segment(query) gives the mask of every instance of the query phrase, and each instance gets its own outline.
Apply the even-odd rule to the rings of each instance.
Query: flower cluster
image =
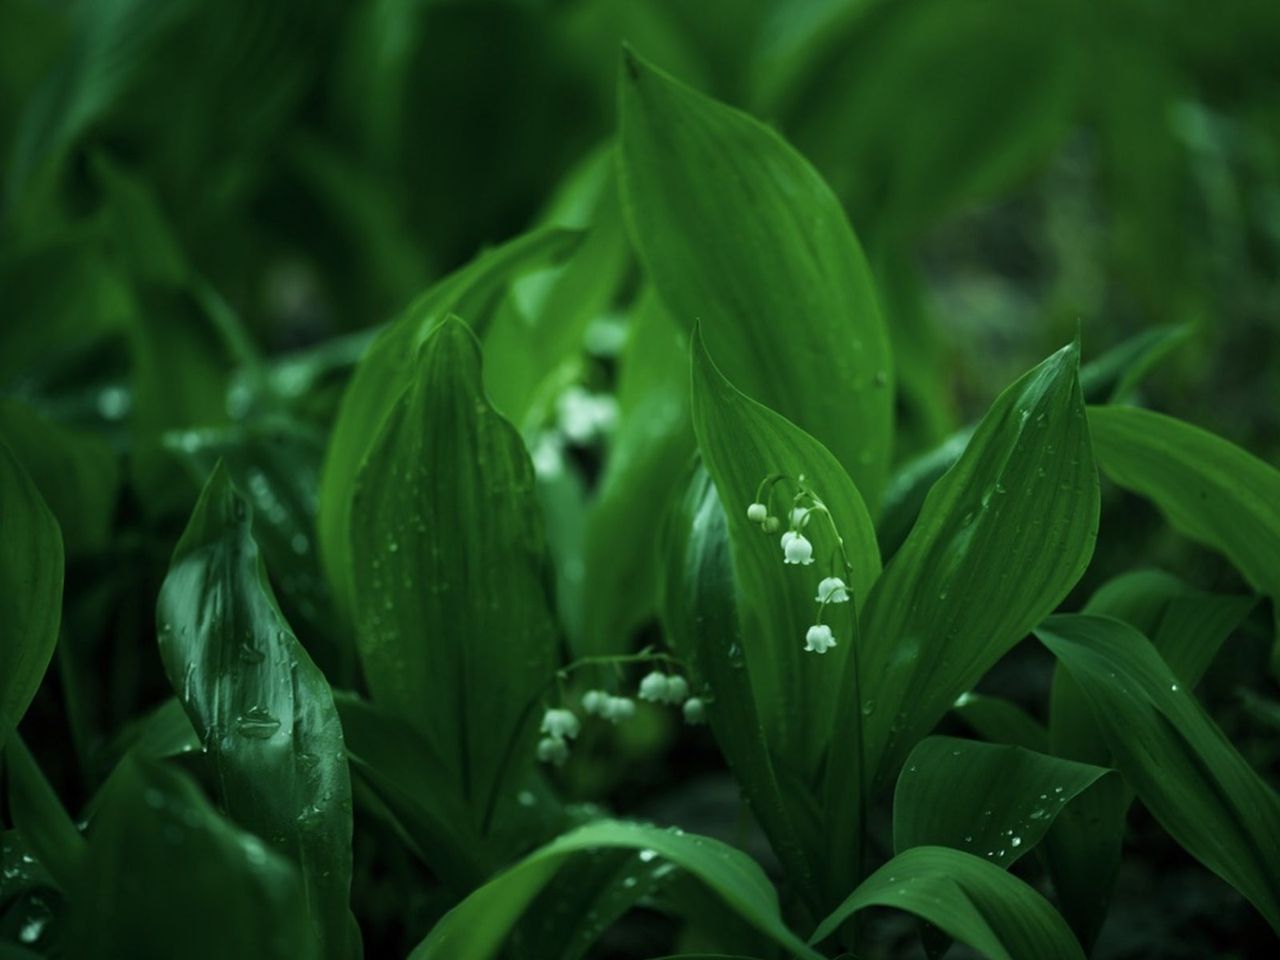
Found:
[[[804,476],[799,477],[799,488],[786,512],[789,526],[780,539],[784,564],[808,567],[815,562],[813,542],[805,535],[805,529],[814,515],[819,516],[831,523],[829,511],[819,498],[804,486]],[[826,605],[850,602],[851,597],[847,583],[839,575],[829,575],[819,581],[815,598],[818,608],[816,622],[807,629],[804,651],[822,654],[837,645],[833,630],[822,622]],[[781,525],[781,520],[770,511],[770,503],[775,485],[784,478],[779,474],[765,479],[758,488],[756,499],[747,508],[747,519],[758,524],[765,533],[775,532]],[[843,551],[842,541],[837,532],[835,539]]]
[[[680,706],[686,724],[695,725],[705,722],[706,705],[702,698],[690,695],[689,682],[682,676],[655,670],[645,676],[640,683],[638,693],[640,699],[657,704]],[[569,757],[569,740],[575,739],[580,731],[580,722],[577,715],[569,709],[553,708],[545,710],[541,726],[542,737],[537,746],[537,759],[560,767]],[[614,695],[602,689],[592,689],[583,694],[580,701],[582,710],[586,715],[599,717],[615,724],[635,716],[636,702],[630,697]]]
[[[565,709],[548,709],[544,715],[540,730],[545,735],[539,742],[537,748],[537,756],[540,761],[562,766],[569,756],[568,740],[576,738],[581,728],[577,717],[572,711]]]

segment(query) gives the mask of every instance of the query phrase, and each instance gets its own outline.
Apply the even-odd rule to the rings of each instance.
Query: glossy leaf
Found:
[[[5,741],[26,711],[44,675],[57,642],[61,616],[64,568],[63,543],[58,523],[31,478],[5,442],[0,439],[0,745]]]
[[[559,259],[575,248],[579,238],[577,231],[551,228],[523,235],[482,255],[437,283],[418,298],[369,346],[348,387],[332,431],[321,482],[318,529],[322,563],[341,614],[354,621],[355,597],[351,562],[352,504],[358,476],[379,432],[403,393],[414,383],[420,347],[450,311],[469,318],[480,329],[512,278],[534,266]]]
[[[717,369],[699,335],[694,334],[692,416],[699,448],[727,515],[735,590],[743,629],[740,655],[749,669],[755,706],[779,777],[817,789],[822,778],[848,785],[840,802],[826,811],[839,825],[839,855],[829,858],[835,875],[853,879],[847,867],[855,862],[860,816],[858,783],[862,777],[858,724],[859,684],[855,614],[880,568],[872,524],[856,487],[823,445],[775,413],[740,393]],[[803,530],[813,545],[814,565],[787,566],[777,533],[766,533],[747,516],[747,507],[759,497],[763,481],[776,475],[785,478],[767,488],[770,510],[788,525],[800,479],[826,506],[827,512],[811,514]],[[821,655],[805,651],[806,630],[818,621],[817,583],[830,575],[847,581],[853,601],[825,607],[823,621],[838,639],[835,649]]]
[[[907,537],[932,486],[960,457],[972,436],[974,427],[970,425],[956,431],[931,449],[899,466],[890,478],[877,524],[877,532],[885,559],[893,555]],[[1095,403],[1122,398],[1130,394],[1170,351],[1188,338],[1188,328],[1179,326],[1161,328],[1143,333],[1125,341],[1082,366],[1080,372],[1081,391],[1086,402]]]
[[[461,896],[479,885],[493,868],[484,840],[473,827],[471,814],[451,773],[426,740],[404,721],[380,711],[368,702],[348,692],[335,695],[353,771],[367,783],[398,827],[408,836],[410,847],[452,891]]]
[[[493,410],[482,390],[480,348],[465,323],[452,316],[441,322],[418,351],[412,383],[402,394],[371,445],[351,508],[351,563],[355,582],[359,649],[375,703],[406,721],[430,742],[461,791],[481,832],[486,832],[500,794],[533,762],[534,712],[549,683],[557,657],[558,631],[552,615],[544,533],[533,490],[534,470],[517,431]]]
[[[301,866],[313,930],[327,958],[360,956],[359,934],[348,906],[351,877],[351,812],[350,785],[341,727],[328,684],[300,644],[277,607],[253,533],[253,510],[221,466],[209,478],[176,550],[157,605],[160,653],[171,683],[213,761],[223,802],[230,815]]]
[[[897,782],[893,811],[894,850],[900,853],[910,848],[929,845],[944,846],[978,855],[999,866],[1008,867],[1036,846],[1063,807],[1111,771],[1104,768],[1078,763],[1015,746],[937,736],[921,740],[908,757]]]
[[[818,826],[804,788],[793,778],[784,778],[776,767],[755,699],[754,665],[744,656],[741,614],[735,587],[727,518],[715,486],[705,468],[694,468],[685,491],[674,503],[667,519],[663,545],[664,575],[661,598],[662,619],[667,641],[691,668],[697,695],[708,696],[707,718],[719,746],[790,879],[807,898],[816,902]]]
[[[673,317],[688,328],[699,322],[710,349],[734,385],[819,439],[852,476],[868,505],[877,505],[889,464],[892,426],[893,370],[886,330],[877,306],[872,277],[840,204],[812,167],[774,132],[752,118],[692,90],[626,51],[620,78],[620,173],[624,208],[640,258]]]
[[[86,849],[84,840],[53,789],[20,736],[15,732],[10,737],[5,748],[4,756],[8,779],[9,808],[14,823],[30,845],[36,857],[48,870],[64,890],[74,890],[80,881]]]
[[[1142,570],[1119,576],[1100,587],[1085,606],[1084,613],[1121,618],[1152,639],[1154,646],[1188,690],[1193,688],[1223,642],[1254,606],[1256,598],[1219,595],[1192,590],[1172,575],[1153,570]],[[1055,824],[1045,844],[1046,861],[1065,914],[1083,943],[1092,945],[1106,916],[1121,857],[1127,814],[1134,795],[1123,782],[1102,784],[1078,799]],[[1054,753],[1064,757],[1108,766],[1114,763],[1103,732],[1093,717],[1091,706],[1084,692],[1061,665],[1055,670],[1050,703],[1050,736]]]
[[[1175,528],[1192,539],[1224,554],[1255,589],[1280,601],[1280,499],[1280,471],[1237,446],[1209,432],[1169,416],[1133,407],[1090,407],[1089,416],[1098,463],[1106,475],[1117,484],[1154,502]],[[1273,649],[1273,666],[1280,670],[1280,640]]]
[[[880,783],[892,777],[915,742],[1006,652],[1063,599],[1085,569],[1093,550],[1099,511],[1099,494],[1077,373],[1078,349],[1074,344],[1059,351],[1005,390],[986,414],[958,462],[933,486],[910,536],[885,569],[867,603],[861,623],[865,654],[861,658],[868,770]]]
[[[354,683],[356,660],[354,644],[335,629],[332,602],[318,563],[315,526],[319,492],[319,471],[324,451],[324,436],[313,428],[293,419],[272,417],[223,427],[180,431],[165,436],[165,445],[187,463],[197,484],[202,486],[219,461],[251,505],[255,516],[255,537],[284,609],[313,658],[336,683]]]
[[[745,855],[723,843],[707,838],[623,821],[600,821],[566,834],[533,853],[486,884],[448,913],[410,955],[410,960],[486,960],[497,955],[515,921],[570,855],[603,847],[639,850],[639,860],[655,872],[670,862],[699,879],[725,901],[727,905],[793,955],[804,960],[820,960],[821,955],[807,946],[783,925],[775,891],[761,869]]]
[[[943,847],[925,846],[903,851],[867,878],[835,911],[820,924],[809,942],[821,944],[859,911],[874,906],[890,907],[913,913],[955,939],[996,960],[1083,960],[1084,954],[1064,920],[1040,894],[1008,872],[983,859],[964,852]]]
[[[126,758],[109,781],[92,824],[83,895],[73,899],[68,925],[71,957],[106,956],[158,960],[179,956],[200,960],[224,960],[228,957],[258,957],[268,960],[319,960],[314,939],[310,936],[303,885],[293,864],[220,816],[187,777],[165,767]]]
[[[1153,816],[1187,851],[1233,885],[1258,908],[1274,929],[1280,932],[1280,796],[1257,775],[1141,633],[1120,621],[1094,615],[1049,617],[1035,632],[1083,691],[1118,768]]]

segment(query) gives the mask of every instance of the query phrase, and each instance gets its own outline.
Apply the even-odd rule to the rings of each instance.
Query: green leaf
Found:
[[[155,960],[180,956],[194,960],[224,960],[228,957],[253,957],[268,960],[316,960],[319,956],[309,930],[302,882],[293,864],[220,816],[187,777],[166,767],[126,758],[109,780],[91,827],[85,881],[79,896],[72,897],[69,921],[70,957],[122,957]]]
[[[350,533],[360,653],[374,702],[406,721],[431,744],[460,789],[481,832],[487,832],[499,795],[533,762],[534,707],[551,680],[558,653],[558,632],[552,613],[545,539],[534,493],[533,467],[517,431],[494,411],[483,392],[480,350],[464,322],[451,315],[440,324],[417,352],[413,376],[375,438],[358,479]]]
[[[63,543],[58,523],[25,469],[4,441],[0,439],[0,745],[6,740],[28,707],[44,675],[57,642],[61,616],[64,568]]]
[[[359,934],[349,908],[352,822],[349,777],[340,722],[328,684],[300,644],[276,604],[254,536],[252,508],[220,465],[210,477],[175,552],[157,604],[160,652],[168,677],[214,763],[223,803],[232,817],[299,864],[306,887],[313,929],[327,957],[346,958],[360,955]]]
[[[9,806],[13,822],[30,845],[37,858],[65,891],[74,890],[79,880],[86,849],[85,842],[53,789],[17,732],[10,735],[5,751],[6,768],[8,772]]]
[[[1099,587],[1082,612],[1123,619],[1151,638],[1154,646],[1188,690],[1193,688],[1221,645],[1254,606],[1257,598],[1219,595],[1192,590],[1175,577],[1157,570],[1140,570],[1120,576]],[[1079,798],[1054,825],[1045,845],[1046,859],[1063,911],[1084,944],[1092,945],[1102,926],[1121,859],[1127,813],[1134,796],[1125,783],[1107,783]],[[1050,735],[1054,754],[1072,759],[1109,766],[1114,764],[1104,733],[1095,720],[1084,692],[1061,665],[1055,670],[1050,703]]]
[[[352,693],[336,693],[335,700],[342,722],[346,746],[354,772],[368,784],[397,828],[403,831],[413,852],[459,897],[480,885],[493,868],[484,840],[473,827],[472,816],[450,771],[434,751],[432,745],[405,722],[386,713]]]
[[[856,802],[862,775],[858,732],[859,672],[855,626],[856,611],[879,571],[879,555],[871,522],[856,486],[822,444],[777,414],[740,393],[716,368],[699,333],[694,333],[692,415],[699,448],[727,515],[735,591],[743,628],[741,656],[749,670],[755,706],[779,777],[817,790],[823,779],[849,784],[839,805],[826,805],[827,814],[840,824],[839,839],[827,837],[839,853],[826,859],[846,890],[856,858],[860,809]],[[826,505],[826,512],[811,514],[804,528],[816,559],[812,566],[786,566],[777,533],[768,534],[747,517],[747,507],[761,496],[762,481],[775,476],[785,478],[767,488],[771,513],[789,518],[800,482]],[[835,649],[820,656],[805,650],[806,631],[819,620],[818,582],[829,575],[844,578],[852,595],[851,603],[828,605],[823,618],[838,640]]]
[[[404,392],[414,383],[420,347],[450,311],[469,318],[481,332],[511,278],[537,265],[558,260],[576,248],[580,235],[576,231],[549,228],[522,235],[484,254],[438,282],[418,298],[369,347],[346,390],[331,436],[321,483],[318,528],[322,562],[340,612],[354,622],[355,594],[351,561],[352,503],[359,473],[383,425]]]
[[[103,550],[109,541],[113,511],[120,481],[120,466],[116,454],[105,440],[93,434],[65,426],[17,400],[0,400],[0,435],[26,469],[58,521],[68,556],[79,556]]]
[[[855,480],[866,502],[875,509],[887,474],[892,437],[893,371],[887,334],[876,301],[872,276],[839,202],[811,166],[776,133],[750,117],[690,89],[626,51],[620,78],[620,173],[624,209],[640,258],[675,320],[691,328],[696,321],[729,379],[748,395],[776,411],[823,442]]]
[[[1084,954],[1063,919],[1040,894],[1008,872],[983,859],[964,852],[943,847],[924,846],[903,851],[871,875],[819,926],[809,941],[815,945],[828,938],[858,911],[875,905],[908,911],[993,960],[1083,960]]]
[[[619,417],[597,491],[589,509],[584,547],[584,653],[624,652],[631,630],[655,611],[659,574],[657,556],[659,525],[653,522],[652,509],[637,509],[637,505],[648,505],[655,509],[670,502],[685,476],[694,445],[689,419],[688,346],[654,296],[647,296],[635,312],[621,368],[618,390]]]
[[[1094,615],[1049,617],[1035,632],[1083,691],[1118,768],[1155,818],[1186,850],[1234,886],[1257,907],[1273,928],[1280,932],[1280,798],[1248,764],[1143,635],[1123,622]]]
[[[1042,724],[1017,705],[1000,697],[969,692],[958,697],[951,710],[985,740],[995,743],[1009,744],[1044,753],[1049,751],[1048,732]]]
[[[1272,597],[1280,611],[1280,510],[1280,471],[1220,437],[1172,417],[1134,407],[1090,407],[1089,418],[1098,463],[1106,475],[1117,484],[1154,502],[1175,528],[1188,537],[1226,555],[1255,589]],[[1280,637],[1273,649],[1273,668],[1280,672]]]
[[[623,821],[600,821],[566,834],[533,853],[486,884],[448,913],[410,955],[410,960],[484,960],[496,956],[514,923],[569,856],[579,852],[607,848],[640,850],[639,858],[652,872],[664,868],[668,861],[700,879],[737,913],[799,959],[820,960],[821,955],[807,946],[783,925],[775,891],[761,869],[746,855],[720,842],[707,838]]]
[[[763,829],[792,881],[807,898],[816,902],[818,827],[809,802],[804,802],[805,791],[793,778],[784,780],[775,765],[756,702],[752,663],[743,655],[742,620],[735,586],[727,519],[714,483],[704,468],[695,468],[684,493],[673,504],[665,525],[663,549],[662,620],[667,641],[689,666],[695,681],[694,694],[707,698],[707,717],[714,736]]]
[[[861,658],[867,773],[882,784],[894,775],[908,751],[980,677],[1066,596],[1087,565],[1093,549],[1099,513],[1099,493],[1077,373],[1078,346],[1064,347],[1004,391],[984,417],[961,458],[932,489],[912,532],[875,585],[862,616],[863,654]]]
[[[920,741],[907,759],[896,785],[893,810],[894,851],[929,845],[946,846],[980,856],[1001,867],[1008,867],[1036,846],[1064,807],[1110,771],[1013,746],[937,736]]]
[[[294,419],[271,417],[220,427],[181,431],[165,436],[165,445],[186,462],[196,483],[202,487],[219,461],[254,509],[256,539],[288,619],[294,624],[313,658],[335,683],[354,682],[356,666],[354,642],[335,629],[331,597],[320,570],[315,544],[315,522],[319,493],[319,470],[324,450],[324,436],[312,427]]]
[[[933,448],[901,465],[890,478],[877,524],[877,531],[884,557],[891,557],[908,535],[932,486],[960,457],[973,434],[974,426],[969,425],[953,433]],[[1169,352],[1188,338],[1188,327],[1174,326],[1149,331],[1125,341],[1080,368],[1080,383],[1085,402],[1094,403],[1129,395]]]

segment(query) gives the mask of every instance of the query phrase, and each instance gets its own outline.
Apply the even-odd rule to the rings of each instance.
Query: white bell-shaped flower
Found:
[[[576,738],[580,730],[580,723],[577,717],[573,712],[566,709],[550,709],[545,712],[540,729],[544,733],[554,738]]]
[[[689,686],[687,681],[683,676],[672,675],[667,678],[667,688],[665,698],[666,703],[676,705],[683,703],[689,697]]]
[[[808,521],[808,508],[797,506],[792,509],[790,517],[792,526],[798,530]]]
[[[813,563],[813,547],[809,540],[801,534],[794,531],[788,531],[780,538],[784,554],[784,563],[798,565],[808,565]]]
[[[581,701],[582,708],[587,715],[600,715],[603,707],[609,696],[604,690],[594,689],[583,694]]]
[[[816,624],[807,629],[805,651],[822,654],[837,644],[830,627],[824,624]]]
[[[641,680],[639,687],[639,695],[642,700],[656,703],[666,701],[670,681],[667,675],[659,671],[652,671]]]
[[[850,600],[847,585],[840,577],[828,577],[820,581],[817,590],[816,601],[820,603],[844,603]]]
[[[635,702],[629,698],[625,697],[610,696],[604,705],[601,712],[602,717],[614,723],[633,717],[635,713]]]
[[[748,518],[751,522],[762,523],[768,518],[768,511],[767,507],[764,503],[754,502],[748,506],[747,514]]]
[[[690,725],[699,725],[705,723],[705,705],[703,700],[698,697],[691,697],[684,702],[682,709],[683,716],[686,723]]]
[[[564,739],[556,737],[545,737],[539,741],[536,750],[537,759],[542,762],[562,766],[569,757],[569,748]]]

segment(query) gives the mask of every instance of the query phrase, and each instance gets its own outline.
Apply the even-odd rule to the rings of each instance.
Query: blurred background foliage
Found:
[[[1144,402],[1209,428],[1274,463],[1280,454],[1280,6],[1272,0],[1092,0],[506,0],[308,0],[0,0],[0,426],[56,510],[68,548],[68,606],[56,663],[24,729],[64,796],[85,800],[119,753],[119,732],[168,695],[154,650],[153,598],[200,483],[220,456],[263,515],[262,546],[288,616],[336,687],[359,687],[312,548],[319,470],[337,400],[371,333],[438,278],[538,223],[587,230],[572,259],[529,275],[492,309],[484,339],[490,393],[528,438],[556,558],[561,619],[574,649],[624,648],[650,638],[654,575],[645,541],[689,451],[682,345],[644,286],[622,229],[611,167],[618,51],[623,41],[679,78],[776,126],[822,173],[844,204],[876,273],[899,376],[897,462],[929,450],[981,413],[999,389],[1082,328],[1086,360],[1141,332],[1182,325],[1186,336],[1142,387]],[[722,835],[727,790],[709,741],[694,739],[669,752],[672,729],[647,718],[617,734],[608,759],[571,765],[569,791]],[[1109,489],[1098,554],[1080,595],[1135,563],[1166,566],[1202,588],[1238,589],[1228,565],[1172,535],[1152,509]],[[1253,639],[1210,671],[1207,696],[1261,767],[1274,760],[1278,705],[1247,690],[1266,643],[1266,624],[1255,624]],[[383,947],[421,930],[436,908],[380,896],[409,865],[392,845],[356,841],[367,877],[357,876],[357,911]],[[1122,880],[1122,891],[1170,883],[1177,916],[1222,918],[1220,889],[1138,824],[1155,851]],[[1018,650],[990,682],[1029,707],[1044,702],[1048,667]],[[1157,937],[1169,956],[1202,955],[1177,927],[1154,931],[1136,905],[1110,945],[1115,956]],[[550,340],[528,333],[547,314],[560,316]]]

